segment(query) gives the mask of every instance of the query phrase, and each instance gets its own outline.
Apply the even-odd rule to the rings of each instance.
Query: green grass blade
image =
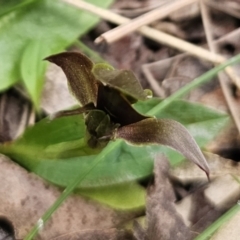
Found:
[[[217,229],[221,226],[227,222],[236,214],[240,211],[240,204],[237,204],[229,210],[219,218],[205,230],[199,235],[193,240],[208,240]]]
[[[104,159],[105,154],[107,154],[107,152],[112,151],[117,143],[109,145],[111,146],[110,148],[108,147],[104,148],[102,152],[98,155],[97,156],[94,161],[85,172],[85,173],[80,176],[76,179],[70,184],[67,187],[60,196],[55,202],[44,214],[41,219],[38,220],[38,221],[29,233],[24,239],[25,240],[30,240],[34,238],[38,232],[41,227],[44,226],[44,225],[51,216],[57,209],[67,198],[81,182],[97,165],[100,161]]]

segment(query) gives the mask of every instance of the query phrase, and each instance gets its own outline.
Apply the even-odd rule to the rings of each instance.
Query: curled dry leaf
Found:
[[[195,190],[191,190],[192,193],[187,196],[180,201],[176,203],[176,207],[177,211],[181,214],[183,218],[185,223],[189,226],[195,237],[214,222],[219,219],[219,217],[235,204],[239,198],[240,194],[240,186],[238,181],[234,177],[229,174],[218,177],[211,182],[207,185],[203,185],[200,187],[198,186]]]
[[[14,228],[16,239],[23,239],[31,228],[33,224],[37,222],[42,215],[56,199],[61,194],[61,190],[49,184],[33,174],[29,173],[25,170],[5,157],[1,155],[0,160],[1,169],[0,167],[0,225],[2,215],[11,222]],[[72,195],[67,200],[58,210],[44,227],[43,231],[40,231],[39,236],[35,239],[72,239],[70,238],[58,238],[58,236],[62,236],[73,232],[77,232],[81,235],[85,231],[90,231],[94,232],[95,228],[99,231],[103,230],[110,233],[115,232],[111,230],[124,221],[132,218],[135,214],[118,212],[83,198],[77,195]],[[92,239],[98,239],[93,237]]]
[[[204,152],[204,155],[208,162],[211,173],[211,179],[222,176],[228,174],[230,174],[240,179],[240,164],[230,159],[222,158],[221,156],[208,152]],[[184,184],[187,184],[191,182],[199,182],[199,181],[203,182],[207,181],[202,171],[193,164],[189,162],[184,162],[180,164],[171,169],[170,172],[171,176],[178,180],[180,182]]]
[[[121,138],[133,144],[161,144],[169,146],[178,151],[205,171],[208,176],[209,172],[208,165],[205,159],[195,141],[181,124],[171,120],[159,120],[146,116],[142,115],[135,110],[131,105],[138,100],[148,99],[151,95],[150,91],[143,90],[137,79],[131,71],[127,70],[116,70],[112,67],[106,64],[102,63],[94,65],[92,61],[82,54],[74,52],[70,53],[65,52],[51,56],[46,59],[60,66],[66,75],[69,83],[70,89],[83,107],[80,112],[87,106],[92,104],[92,108],[86,110],[84,114],[86,120],[88,145],[92,147],[103,147],[110,139]],[[69,111],[59,115],[64,116],[78,114],[79,111]]]
[[[182,218],[177,212],[174,204],[175,198],[173,189],[170,182],[168,178],[168,170],[169,166],[166,158],[162,156],[158,156],[155,162],[155,166],[154,175],[155,176],[154,185],[149,188],[148,191],[146,210],[147,220],[147,224],[148,226],[145,233],[146,237],[144,238],[139,238],[142,240],[170,240],[175,239],[182,240],[186,240],[190,239],[190,233],[188,229],[183,222]],[[139,236],[141,234],[135,233],[135,236]],[[142,233],[141,236],[145,236]]]

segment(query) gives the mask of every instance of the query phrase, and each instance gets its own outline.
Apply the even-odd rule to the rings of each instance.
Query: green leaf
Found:
[[[3,0],[1,3],[1,13],[5,13],[0,18],[0,24],[1,28],[0,35],[1,69],[0,67],[0,90],[4,90],[19,81],[20,77],[20,64],[23,52],[26,48],[30,41],[39,41],[49,49],[49,54],[53,54],[62,50],[74,42],[79,36],[84,34],[98,22],[99,18],[91,14],[74,7],[61,1],[55,0],[43,0],[33,1],[27,4],[22,4],[22,1],[14,1],[15,3]],[[113,1],[111,0],[99,1],[95,0],[87,0],[89,2],[105,8]],[[21,3],[21,7],[16,6]]]
[[[75,141],[73,140],[78,140],[84,137],[85,131],[85,125],[84,120],[82,115],[74,115],[76,116],[64,117],[55,119],[52,121],[48,118],[46,118],[37,123],[33,126],[29,128],[24,132],[23,136],[19,137],[12,145],[25,145],[30,144],[34,146],[43,147],[48,147],[48,146],[64,142]]]
[[[209,176],[209,168],[204,156],[193,138],[186,129],[179,123],[173,120],[169,119],[161,119],[149,118],[136,123],[121,127],[117,129],[115,136],[117,138],[121,138],[132,144],[143,146],[152,144],[165,145],[171,147],[179,152],[188,159],[198,165],[202,169],[206,172],[207,176]]]
[[[21,75],[26,88],[36,108],[38,109],[42,90],[44,82],[44,76],[46,68],[46,62],[41,61],[45,56],[49,54],[49,50],[47,46],[41,41],[31,41],[27,46],[23,53],[21,61]]]
[[[122,210],[126,210],[139,208],[143,208],[145,205],[145,198],[146,193],[145,189],[138,184],[134,182],[131,182],[131,183],[116,185],[104,187],[100,187],[91,189],[83,189],[76,191],[82,195],[98,201],[99,202],[106,204],[111,207]]]
[[[99,153],[99,149],[94,150],[88,147],[84,138],[85,134],[85,126],[84,121],[82,115],[77,116],[65,117],[57,119],[51,121],[47,118],[41,121],[32,127],[26,130],[23,136],[18,139],[13,143],[5,143],[4,145],[0,145],[1,152],[9,156],[14,159],[22,165],[28,169],[33,170],[44,158],[50,161],[54,159],[67,158],[78,156],[82,156]]]
[[[155,151],[151,151],[151,148],[143,147],[144,148],[135,147],[131,147],[123,141],[119,140],[108,144],[106,148],[111,150],[107,150],[100,162],[84,180],[79,187],[82,188],[89,188],[103,186],[108,186],[116,184],[130,182],[137,179],[141,179],[148,176],[152,173],[153,163],[153,159],[157,152]],[[61,159],[51,160],[42,158],[41,161],[36,161],[31,155],[29,160],[28,157],[28,152],[25,156],[21,155],[15,156],[22,163],[30,162],[31,158],[36,164],[32,165],[30,170],[34,171],[35,173],[53,183],[62,186],[66,186],[79,176],[85,173],[94,160],[99,155],[90,155]]]
[[[0,7],[1,5],[0,12],[0,17],[13,11],[19,8],[21,8],[28,4],[32,3],[33,1],[37,1],[35,0],[7,0],[9,1],[4,0],[0,0]]]
[[[228,115],[222,112],[217,111],[214,109],[209,107],[205,107],[204,105],[197,103],[193,103],[183,100],[174,100],[165,108],[161,109],[161,111],[157,112],[155,115],[156,118],[172,119],[179,122],[184,125],[187,125],[202,122],[216,119],[220,118],[224,118],[228,117]],[[158,98],[153,98],[149,100],[142,102],[140,101],[134,105],[135,109],[140,112],[145,113],[146,113],[160,104],[163,100],[162,100]]]
[[[84,140],[85,128],[82,116],[72,116],[51,120],[46,119],[27,130],[25,134],[18,140],[12,143],[0,147],[0,152],[13,158],[22,165],[51,182],[61,186],[66,186],[87,170],[98,156],[99,149],[93,151],[87,147]],[[154,157],[160,152],[164,152],[169,157],[172,164],[182,161],[185,157],[168,148],[157,146],[147,146],[141,147],[135,146],[131,146],[121,140],[117,140],[108,144],[104,149],[104,156],[101,155],[101,160],[82,182],[80,188],[86,188],[104,186],[108,186],[116,184],[129,182],[146,177],[152,174]],[[161,116],[168,114],[167,118],[172,118],[181,122],[190,130],[190,132],[197,142],[202,147],[208,143],[226,124],[229,118],[228,115],[218,112],[200,105],[179,100],[175,101],[163,110]],[[151,99],[144,102],[140,102],[135,106],[144,113],[148,111],[159,104],[162,101],[158,99]],[[177,109],[185,109],[193,117],[188,121],[183,112],[178,112]],[[59,150],[58,158],[54,158],[57,154]],[[168,112],[172,112],[169,116]]]

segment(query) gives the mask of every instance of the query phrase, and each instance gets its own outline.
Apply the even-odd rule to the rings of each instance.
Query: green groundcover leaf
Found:
[[[84,137],[85,128],[83,119],[80,114],[79,116],[64,117],[50,121],[47,119],[41,121],[31,128],[27,130],[25,134],[15,142],[0,146],[0,152],[9,156],[25,167],[51,182],[61,186],[66,186],[80,175],[86,172],[92,162],[98,155],[99,149],[93,150],[87,147]],[[103,186],[109,186],[122,183],[125,183],[146,177],[152,174],[153,164],[153,160],[156,154],[163,152],[169,157],[171,164],[175,164],[183,160],[183,156],[168,148],[157,146],[149,146],[139,147],[129,145],[121,140],[117,140],[108,144],[103,158],[81,183],[80,188],[87,188]],[[228,115],[214,111],[214,110],[200,105],[180,100],[174,101],[159,114],[157,114],[157,118],[170,118],[176,120],[185,125],[201,148],[205,145],[222,129],[229,119]],[[162,101],[158,99],[154,98],[146,101],[137,103],[136,108],[144,114]]]
[[[99,19],[98,17],[57,0],[17,1],[5,1],[1,0],[0,3],[0,54],[1,58],[0,79],[0,90],[6,89],[20,80],[21,76],[20,72],[24,73],[24,77],[25,81],[31,81],[32,78],[26,77],[26,73],[31,65],[27,65],[26,57],[22,56],[27,54],[30,64],[35,64],[35,66],[41,66],[42,54],[35,55],[36,51],[33,51],[32,60],[31,57],[30,50],[26,53],[28,46],[30,42],[40,41],[42,46],[47,49],[47,54],[43,57],[61,51],[74,42],[77,38],[85,33],[97,23]],[[25,83],[25,84],[35,103],[41,89],[41,84],[37,84],[33,87],[31,83]],[[89,0],[86,2],[89,2],[105,8],[113,1],[111,0],[98,1],[96,0]],[[39,74],[37,80],[42,81],[39,77]],[[24,63],[20,63],[23,59]]]
[[[38,108],[42,90],[44,83],[44,81],[43,81],[47,65],[46,62],[41,61],[45,56],[49,54],[50,49],[41,41],[31,41],[26,48],[23,53],[21,61],[21,76],[27,90],[36,108]]]
[[[132,183],[128,183],[110,186],[87,189],[82,189],[77,191],[77,193],[90,198],[106,204],[110,206],[111,207],[120,209],[124,210],[141,208],[145,206],[145,202],[146,192],[144,188],[135,182],[130,182]]]

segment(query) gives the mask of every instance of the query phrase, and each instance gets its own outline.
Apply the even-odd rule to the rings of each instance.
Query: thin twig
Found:
[[[17,130],[14,136],[14,140],[15,139],[22,135],[24,131],[26,128],[28,122],[29,112],[29,105],[28,103],[24,103],[22,111],[22,113],[18,126]]]
[[[138,31],[147,37],[160,43],[180,50],[181,51],[186,52],[190,54],[213,63],[221,63],[226,60],[220,55],[211,52],[207,50],[172,36],[162,32],[146,26],[142,26]],[[70,4],[99,16],[100,17],[106,20],[116,24],[122,24],[126,23],[130,21],[130,19],[121,16],[108,10],[104,9],[80,0],[61,0]]]
[[[177,49],[181,51],[186,52],[192,55],[211,62],[216,64],[223,63],[226,59],[226,58],[214,52],[209,51],[205,49],[194,45],[185,41],[162,32],[146,26],[142,26],[138,31],[147,37],[158,42]],[[121,16],[108,10],[97,7],[91,4],[85,2],[81,0],[62,0],[65,2],[73,5],[102,17],[103,19],[107,20],[116,24],[124,24],[130,22],[130,19]],[[240,80],[236,77],[231,68],[229,68],[226,70],[233,81],[237,86],[240,90]],[[101,35],[99,38],[103,37]]]
[[[231,90],[228,82],[224,76],[222,72],[218,74],[220,84],[224,95],[231,113],[235,122],[239,132],[240,132],[240,120],[239,107],[236,103],[232,95],[232,91]],[[213,52],[217,52],[217,48],[214,42],[212,33],[210,29],[210,21],[208,9],[203,0],[201,0],[200,4],[203,22],[204,27],[208,44],[211,51]],[[229,67],[225,69],[225,71],[231,80],[234,77],[235,80],[236,78],[231,67],[229,70]]]
[[[164,0],[166,1],[161,0],[160,2],[153,3],[144,7],[134,8],[135,9],[128,8],[130,9],[125,9],[111,8],[114,13],[125,15],[127,17],[134,17],[152,10],[153,9],[157,8],[165,4],[170,0]]]
[[[209,15],[208,10],[206,4],[202,1],[200,1],[201,11],[201,13],[203,21],[205,27],[205,31],[208,44],[211,52],[217,53],[218,51],[215,44],[214,43],[213,37],[210,28],[211,30],[211,27]],[[240,79],[236,76],[232,67],[227,67],[225,70],[225,71],[229,77],[232,81],[232,82],[236,84],[239,89],[240,89]],[[226,59],[225,60],[226,62]]]
[[[149,82],[152,88],[157,95],[158,96],[165,97],[165,94],[163,90],[159,85],[157,81],[155,80],[150,71],[146,63],[142,66],[142,70],[145,76]]]
[[[107,43],[111,43],[136,30],[145,25],[147,25],[157,20],[162,19],[166,17],[171,13],[175,11],[191,4],[199,0],[179,0],[177,1],[172,1],[168,4],[166,4],[148,12],[132,20],[113,29],[101,35],[101,37],[96,39],[95,42],[98,43],[102,42],[104,38]]]
[[[0,140],[4,139],[2,140],[5,140],[6,135],[5,137],[4,124],[4,120],[5,112],[7,104],[7,93],[3,93],[1,96],[0,101],[0,138],[3,138],[1,139]]]
[[[30,108],[30,112],[28,122],[28,126],[33,126],[35,124],[36,116],[35,110],[33,106]]]
[[[206,2],[204,3],[208,5],[208,6],[218,10],[226,13],[234,17],[239,19],[240,17],[240,13],[239,8],[235,9],[237,8],[229,8],[228,3],[227,5],[227,1],[222,1],[220,5],[219,2],[219,0],[217,1],[209,0],[211,1],[207,0],[203,1]]]

